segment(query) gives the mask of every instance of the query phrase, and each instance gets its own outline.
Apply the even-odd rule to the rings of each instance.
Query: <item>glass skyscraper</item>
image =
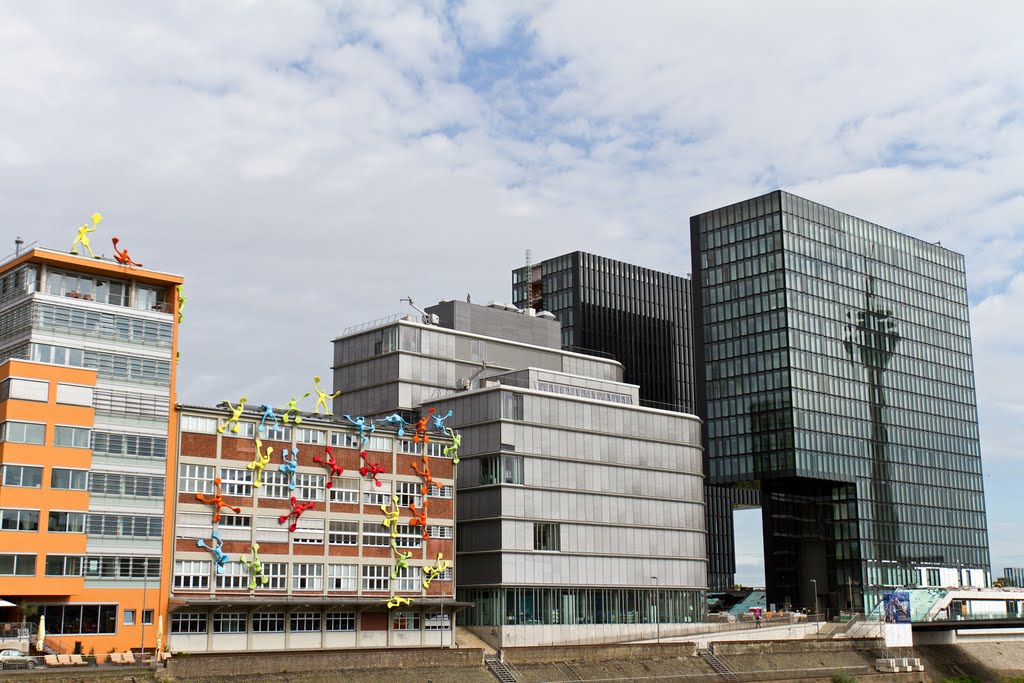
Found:
[[[873,606],[883,588],[921,584],[927,570],[957,576],[963,586],[986,582],[989,563],[964,258],[951,251],[783,192],[778,191],[690,218],[695,300],[694,340],[698,413],[705,418],[706,472],[709,485],[758,489],[762,501],[768,601],[814,607],[816,586],[821,607]],[[718,552],[733,552],[728,541]]]

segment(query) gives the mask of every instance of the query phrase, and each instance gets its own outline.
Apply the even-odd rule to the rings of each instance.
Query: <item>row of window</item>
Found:
[[[362,565],[360,582],[359,564],[326,564],[317,563],[291,563],[290,583],[288,574],[289,564],[285,562],[262,562],[262,569],[269,582],[260,586],[268,590],[284,590],[290,587],[294,591],[335,591],[355,593],[360,589],[367,592],[421,592],[423,575],[420,567],[415,566],[394,568],[390,565]],[[208,560],[177,560],[174,564],[173,588],[183,590],[209,590],[212,575],[217,589],[238,590],[249,590],[250,580],[249,569],[240,562],[228,562],[223,567],[223,573],[213,572],[212,562]],[[440,581],[452,581],[452,571],[449,567],[434,580]]]
[[[139,538],[160,538],[162,534],[162,517],[145,515],[128,515],[101,513],[88,513],[76,511],[50,511],[48,515],[47,528],[48,532],[69,533],[86,533],[93,536],[128,537]],[[0,514],[0,530],[38,532],[40,528],[40,510],[24,509],[1,509]]]
[[[94,494],[154,498],[162,498],[164,494],[164,477],[103,472],[53,467],[51,471],[50,488],[54,490],[69,490],[88,491]],[[6,486],[33,487],[42,487],[43,466],[7,464],[2,466],[2,484]]]
[[[170,382],[171,362],[167,360],[92,350],[88,350],[32,343],[32,360],[39,362],[70,366],[96,370],[98,378],[167,386]]]
[[[0,401],[11,399],[44,402],[48,402],[50,381],[34,379],[12,377],[3,379],[0,383]],[[93,388],[88,386],[58,382],[56,400],[57,404],[84,406],[93,406]]]
[[[173,327],[170,322],[153,320],[144,318],[85,309],[46,302],[36,301],[32,310],[34,327],[75,335],[109,339],[121,342],[132,343],[169,348],[172,343]]]
[[[0,441],[4,442],[35,445],[45,445],[46,423],[10,421],[5,421],[0,424]],[[53,446],[63,447],[90,448],[90,428],[60,425],[56,425],[54,429]]]
[[[44,560],[44,575],[54,577],[77,577],[118,579],[141,578],[160,578],[161,557],[97,555],[79,555],[47,554]],[[0,554],[0,576],[35,576],[37,572],[37,554],[23,553],[21,554]]]
[[[178,612],[171,615],[170,632],[176,634],[205,634],[209,631],[215,634],[244,634],[250,631],[254,633],[284,633],[286,624],[290,633],[311,632],[354,632],[356,625],[356,613],[330,611],[325,613],[317,612],[257,612],[250,614],[243,612],[219,612],[209,615],[201,613]],[[392,629],[398,631],[419,631],[422,623],[425,630],[450,630],[450,618],[448,614],[427,614],[421,617],[421,613],[396,611],[391,613]]]
[[[325,543],[325,530],[328,545],[358,546],[360,538],[360,522],[356,520],[328,520],[318,517],[302,516],[296,523],[296,528],[293,533],[281,525],[279,516],[257,516],[255,522],[255,537],[253,533],[253,517],[249,515],[223,515],[217,525],[222,540],[266,543],[270,542],[321,545]],[[389,529],[378,522],[362,522],[362,546],[389,547],[392,541],[400,548],[421,548],[424,529],[411,525],[397,524],[397,536],[392,537]],[[209,512],[179,512],[177,516],[176,537],[201,539],[209,537]],[[427,530],[432,539],[452,539],[453,527],[448,525],[428,525]]]

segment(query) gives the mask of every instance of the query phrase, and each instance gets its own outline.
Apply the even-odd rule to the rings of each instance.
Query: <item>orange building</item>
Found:
[[[7,626],[0,634],[29,631],[34,645],[40,617],[45,617],[46,650],[104,655],[112,650],[153,649],[166,619],[173,531],[173,497],[165,494],[175,475],[176,433],[171,418],[175,397],[179,276],[123,266],[115,262],[31,247],[0,263],[0,598],[21,607],[0,608],[0,618]],[[17,629],[10,622],[29,621]]]

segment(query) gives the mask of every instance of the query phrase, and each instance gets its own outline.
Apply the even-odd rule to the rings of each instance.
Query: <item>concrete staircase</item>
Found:
[[[697,648],[697,654],[711,665],[715,671],[728,681],[737,682],[738,678],[726,665],[723,661],[718,658],[710,648]]]
[[[481,639],[464,626],[456,626],[455,635],[455,647],[460,648],[477,648],[482,649],[485,655],[496,655],[496,650]]]

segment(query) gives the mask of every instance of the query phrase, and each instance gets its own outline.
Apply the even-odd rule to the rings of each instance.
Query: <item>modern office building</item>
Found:
[[[929,581],[966,586],[986,585],[989,562],[964,262],[960,254],[779,191],[692,217],[691,232],[695,302],[695,354],[699,377],[697,398],[700,414],[706,418],[707,474],[711,485],[759,487],[763,514],[768,602],[814,608],[874,607],[881,590]]]
[[[304,413],[300,425],[269,418],[262,410],[243,409],[229,425],[233,410],[179,406],[180,449],[175,524],[169,644],[172,651],[197,652],[310,648],[444,646],[452,644],[451,613],[459,607],[454,596],[454,468],[449,436],[428,428],[426,444],[410,426],[400,436],[388,422],[362,430],[350,421]]]
[[[1004,569],[1003,576],[1008,582],[1008,586],[1024,588],[1024,568],[1011,568],[1009,567]]]
[[[617,360],[624,366],[623,382],[639,385],[642,405],[691,413],[695,410],[691,318],[690,279],[583,252],[577,251],[514,270],[512,274],[512,303],[519,307],[551,311],[561,324],[561,341],[563,349],[608,356]]]
[[[169,417],[175,394],[175,367],[179,276],[125,266],[105,259],[87,258],[31,246],[0,264],[0,465],[0,597],[26,607],[28,611],[9,608],[5,621],[45,619],[47,648],[67,653],[79,642],[84,653],[154,647],[168,592],[168,577],[161,569],[170,561],[171,501],[165,495],[166,477],[174,474],[174,434]]]
[[[704,618],[706,582],[705,540],[699,421],[693,415],[642,407],[637,386],[622,382],[622,366],[617,361],[561,350],[559,322],[502,305],[487,307],[451,301],[427,309],[426,324],[405,317],[382,321],[370,328],[355,328],[335,341],[335,386],[348,389],[336,401],[336,412],[376,413],[422,407],[443,418],[464,436],[456,480],[459,499],[457,515],[458,597],[474,604],[460,618],[479,635],[497,646],[614,641],[665,632]]]

